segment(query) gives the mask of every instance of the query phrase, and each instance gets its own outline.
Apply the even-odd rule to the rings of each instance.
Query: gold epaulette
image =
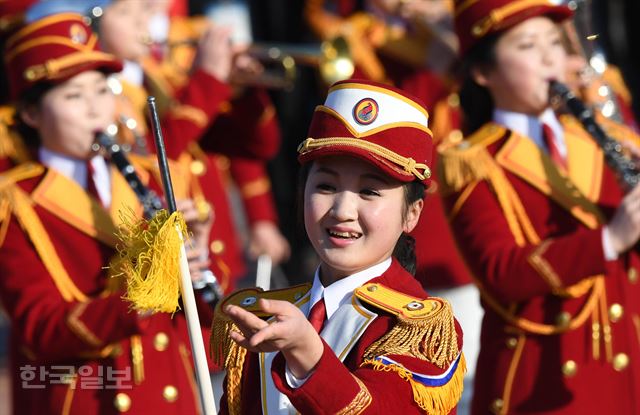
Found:
[[[489,123],[467,138],[455,147],[447,148],[440,152],[439,175],[441,192],[445,195],[459,191],[468,185],[480,180],[488,179],[495,168],[495,162],[487,150],[488,146],[504,136],[506,129],[494,123]]]
[[[371,367],[375,370],[395,372],[411,384],[414,401],[428,413],[447,414],[455,407],[461,396],[463,388],[463,378],[467,367],[459,346],[453,313],[450,305],[446,300],[435,297],[420,299],[389,288],[381,284],[368,283],[355,290],[355,296],[360,300],[395,316],[398,321],[395,326],[366,350],[363,364]],[[424,381],[428,376],[414,371],[391,359],[388,355],[403,355],[426,361],[444,370],[443,374],[437,382]]]
[[[355,296],[366,303],[392,314],[397,318],[398,322],[392,330],[368,348],[364,358],[373,358],[380,355],[391,354],[407,355],[428,361],[442,368],[447,366],[456,358],[460,351],[458,345],[454,319],[450,304],[445,300],[435,297],[430,297],[424,300],[413,297],[387,287],[381,284],[368,283],[355,290]]]
[[[0,173],[0,191],[4,189],[5,187],[16,183],[20,181],[35,177],[42,174],[44,171],[44,167],[40,164],[32,162],[25,162],[4,172]]]
[[[249,288],[235,292],[218,303],[215,310],[210,339],[210,353],[214,364],[219,367],[224,367],[227,372],[227,386],[226,391],[229,413],[240,414],[240,403],[242,370],[247,350],[234,342],[229,335],[231,331],[239,331],[233,322],[223,310],[227,305],[235,305],[243,308],[261,318],[267,318],[271,316],[261,311],[258,303],[260,299],[288,301],[299,306],[306,302],[301,300],[311,288],[311,284],[307,283],[282,289],[265,291],[259,288]]]

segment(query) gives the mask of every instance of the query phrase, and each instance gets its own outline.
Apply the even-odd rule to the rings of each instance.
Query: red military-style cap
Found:
[[[300,144],[298,160],[303,164],[321,157],[332,155],[351,155],[372,163],[390,176],[403,182],[417,180],[429,186],[431,176],[432,134],[428,127],[428,112],[419,100],[398,89],[370,81],[356,80],[346,80],[335,83],[329,90],[325,103],[316,107],[308,133],[308,138]]]
[[[564,5],[554,5],[551,1],[545,0],[455,0],[454,14],[455,18],[455,28],[460,44],[460,55],[463,56],[482,39],[491,34],[504,31],[530,18],[538,16],[546,16],[558,23],[572,16],[572,11]]]
[[[99,49],[97,37],[79,14],[67,13],[62,13],[49,16],[26,25],[8,39],[5,48],[5,64],[11,88],[11,94],[14,99],[36,84],[46,81],[56,83],[63,82],[82,72],[95,69],[108,73],[118,72],[122,70],[122,63],[112,55],[104,52]]]

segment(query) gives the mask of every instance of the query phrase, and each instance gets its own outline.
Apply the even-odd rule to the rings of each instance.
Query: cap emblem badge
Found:
[[[374,122],[378,115],[379,111],[377,102],[371,98],[364,98],[355,105],[353,109],[353,116],[355,120],[358,124],[364,125],[368,125]]]

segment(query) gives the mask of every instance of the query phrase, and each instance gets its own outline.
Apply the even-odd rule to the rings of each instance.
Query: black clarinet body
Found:
[[[607,135],[607,134],[597,122],[593,111],[589,108],[565,85],[556,81],[550,81],[549,87],[551,100],[557,99],[562,103],[571,114],[577,118],[602,149],[604,153],[606,161],[616,174],[623,187],[628,191],[635,187],[640,181],[640,170],[635,162],[624,154],[622,145],[617,141]]]
[[[164,207],[161,198],[150,188],[146,187],[137,174],[133,166],[128,159],[121,145],[118,144],[112,136],[104,132],[97,132],[95,141],[107,152],[110,160],[124,177],[142,205],[145,218],[150,219],[160,210]],[[207,269],[202,271],[203,278],[199,281],[193,283],[194,289],[202,292],[202,298],[213,308],[218,301],[222,298],[224,294],[214,274],[211,270]]]

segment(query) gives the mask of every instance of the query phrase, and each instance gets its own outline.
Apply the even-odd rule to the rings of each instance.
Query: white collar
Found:
[[[339,280],[325,288],[320,281],[320,268],[316,269],[312,287],[310,291],[310,308],[321,299],[324,298],[328,320],[333,314],[344,302],[349,301],[352,293],[356,288],[364,284],[370,280],[383,274],[390,266],[392,262],[392,258],[388,258],[378,264]]]
[[[44,165],[74,181],[83,188],[87,189],[88,180],[87,173],[86,161],[67,156],[40,146],[38,152],[40,162]],[[101,200],[104,206],[110,206],[111,200],[111,183],[110,170],[104,158],[100,155],[96,155],[91,159],[91,163],[94,169],[94,181]]]
[[[522,135],[530,138],[540,148],[546,149],[542,135],[541,123],[548,124],[554,134],[554,140],[559,151],[562,156],[566,158],[567,152],[566,144],[564,138],[564,131],[562,126],[551,108],[547,108],[538,118],[527,114],[509,111],[495,108],[493,115],[494,122],[502,125]]]
[[[123,65],[123,69],[120,73],[119,76],[130,84],[137,86],[142,86],[144,81],[144,72],[142,67],[139,63],[127,60],[125,60]]]

